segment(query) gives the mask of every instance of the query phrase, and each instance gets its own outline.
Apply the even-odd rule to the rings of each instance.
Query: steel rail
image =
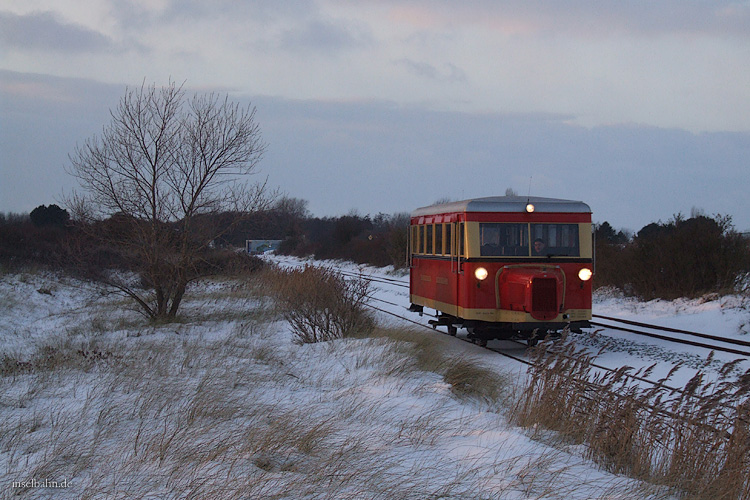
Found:
[[[638,327],[675,333],[697,337],[746,347],[750,347],[750,342],[736,339],[730,339],[708,334],[696,332],[650,324],[624,319],[594,314],[591,315],[593,317],[609,321],[613,321]]]
[[[624,373],[623,376],[659,387],[668,391],[680,393],[682,389],[664,384],[660,382],[651,380],[636,375]],[[432,331],[436,331],[436,328],[425,324],[372,305],[373,304],[365,304],[371,308],[377,310]],[[484,346],[485,349],[492,351],[515,360],[532,367],[530,362],[521,358],[516,357],[503,352],[495,348]],[[614,372],[618,370],[601,365],[591,362],[589,366],[605,371]],[[375,297],[368,298],[391,305],[400,305]],[[455,337],[459,340],[466,342],[473,343],[471,340],[459,337]],[[510,339],[511,342],[515,342],[522,346],[527,347],[526,345]]]
[[[653,381],[637,375],[625,372],[620,375],[626,378],[649,384],[670,393],[702,400],[706,399],[704,396],[688,393],[683,389],[667,385],[662,381]],[[364,303],[367,307],[395,317],[429,330],[436,331],[435,325],[429,326],[384,309],[380,308],[368,303]],[[663,408],[657,408],[650,403],[643,401],[643,407],[660,413],[676,419],[686,419],[687,416],[676,414]],[[485,346],[481,347],[528,366],[535,366],[532,362],[523,359],[509,354],[497,349]],[[726,439],[731,439],[732,434],[725,431],[720,431],[712,426],[688,419],[693,423],[721,435]],[[594,390],[602,388],[587,379],[578,379],[572,376],[571,379],[575,380]],[[589,361],[590,367],[614,373],[620,370],[607,367]],[[399,304],[370,296],[368,298],[388,304],[403,307]],[[658,337],[665,340],[678,342],[676,339],[663,336]],[[470,339],[455,337],[461,341],[473,343]],[[616,394],[616,397],[627,398],[627,395]],[[362,275],[348,274],[352,276],[362,277]],[[729,410],[733,408],[722,405]],[[599,325],[615,328],[610,325]],[[566,354],[562,357],[569,358]],[[645,333],[635,331],[635,333]]]
[[[348,271],[341,271],[337,271],[344,276],[359,278],[363,278],[373,282],[388,284],[399,286],[404,288],[408,288],[410,287],[409,283],[404,281],[393,278],[386,278],[378,276],[374,276],[363,273],[359,273],[359,274]]]

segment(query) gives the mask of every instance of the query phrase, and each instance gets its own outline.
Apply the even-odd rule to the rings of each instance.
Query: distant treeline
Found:
[[[402,213],[393,215],[379,214],[374,216],[352,213],[337,217],[313,217],[307,209],[305,200],[293,198],[283,198],[269,210],[255,214],[234,227],[215,243],[220,246],[244,247],[246,239],[266,239],[283,240],[278,253],[303,257],[312,256],[317,259],[339,259],[382,267],[392,265],[397,269],[407,266],[407,242],[409,222],[409,213]]]
[[[343,259],[380,266],[392,265],[400,269],[407,264],[406,248],[409,219],[408,214],[365,216],[350,214],[338,217],[312,217],[306,207],[307,201],[293,198],[282,198],[270,209],[239,218],[233,213],[224,213],[198,218],[196,224],[209,224],[222,229],[223,234],[206,248],[203,260],[206,266],[215,266],[219,272],[225,272],[228,266],[245,268],[235,249],[245,247],[246,240],[259,239],[283,239],[280,252],[288,255],[313,256],[318,259]],[[30,266],[44,266],[71,271],[81,274],[94,274],[109,269],[135,269],[126,249],[107,246],[100,242],[107,238],[95,238],[91,236],[132,230],[134,223],[118,213],[104,221],[95,222],[84,227],[81,222],[71,220],[67,212],[56,205],[40,206],[29,214],[0,214],[0,268],[11,271]]]
[[[644,227],[632,237],[614,229],[606,222],[597,226],[595,231],[596,263],[595,286],[613,286],[632,296],[647,300],[658,298],[669,299],[680,297],[698,297],[711,293],[725,294],[748,291],[750,274],[750,241],[734,230],[729,217],[697,215],[689,218],[677,215],[671,221],[652,223]]]
[[[88,223],[71,220],[67,211],[55,205],[38,207],[29,214],[0,214],[0,272],[14,272],[42,268],[64,271],[80,277],[96,279],[108,271],[115,270],[135,271],[142,268],[143,262],[136,262],[137,257],[130,248],[115,247],[108,243],[107,235],[128,234],[140,225],[119,213],[105,220]],[[217,241],[207,246],[196,268],[209,274],[242,272],[255,269],[261,265],[260,260],[229,248],[227,241]],[[221,215],[197,222],[215,225],[225,223],[229,218]],[[238,245],[244,246],[244,238]],[[227,227],[228,235],[233,228]],[[172,249],[167,243],[165,249]],[[174,236],[178,235],[176,226]]]
[[[626,294],[644,299],[687,297],[697,297],[705,294],[747,292],[750,273],[750,245],[747,239],[734,230],[729,217],[697,215],[687,218],[678,215],[668,222],[651,223],[633,235],[615,229],[607,222],[597,224],[595,229],[596,263],[595,287],[614,286]],[[221,273],[246,269],[259,265],[257,260],[250,261],[236,252],[235,248],[243,248],[247,239],[283,239],[279,252],[287,255],[312,256],[318,259],[342,259],[364,264],[402,268],[407,265],[407,240],[409,217],[408,213],[367,215],[352,213],[337,217],[314,217],[307,211],[307,201],[294,198],[281,198],[271,209],[248,216],[237,223],[235,214],[214,215],[201,222],[227,228],[222,237],[214,241],[206,251],[204,265]],[[114,268],[130,269],[127,254],[120,249],[103,247],[91,239],[91,226],[84,231],[79,224],[71,221],[66,211],[55,205],[38,207],[29,214],[0,214],[0,268],[9,271],[32,265],[73,270],[84,275]],[[116,231],[124,225],[117,215],[97,223],[96,231]]]

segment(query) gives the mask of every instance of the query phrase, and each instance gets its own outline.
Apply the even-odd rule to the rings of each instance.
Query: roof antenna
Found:
[[[530,176],[528,193],[527,196],[527,201],[526,210],[529,214],[530,213],[534,212],[535,208],[533,204],[530,201],[530,194],[531,184],[533,176]]]

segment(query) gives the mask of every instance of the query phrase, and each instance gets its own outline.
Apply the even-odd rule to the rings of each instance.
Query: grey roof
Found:
[[[527,203],[532,203],[535,207],[535,212],[582,213],[591,213],[590,206],[580,201],[538,197],[510,196],[495,196],[491,197],[478,198],[440,204],[418,208],[411,213],[411,217],[457,212],[525,212]]]

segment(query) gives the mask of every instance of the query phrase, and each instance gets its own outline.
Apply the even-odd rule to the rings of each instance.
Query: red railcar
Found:
[[[469,337],[483,344],[490,339],[523,338],[531,344],[548,333],[569,327],[573,332],[588,327],[591,314],[593,256],[591,211],[588,205],[579,201],[534,197],[503,196],[473,199],[418,208],[411,215],[409,254],[411,310],[421,313],[425,307],[437,310],[437,320],[431,320],[433,326],[444,325],[452,335],[461,327],[468,329]]]

